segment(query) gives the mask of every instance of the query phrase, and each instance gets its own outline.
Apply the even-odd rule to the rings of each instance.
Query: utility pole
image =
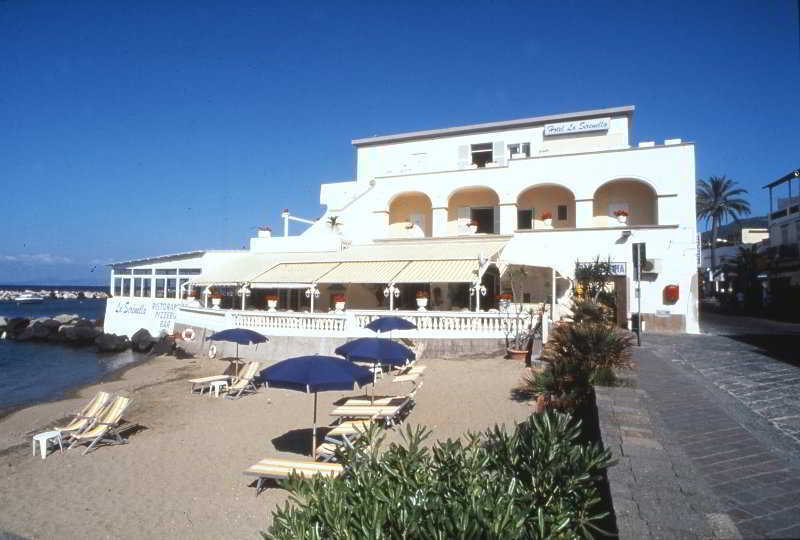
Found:
[[[641,347],[641,328],[642,324],[641,315],[641,279],[642,259],[646,257],[645,244],[646,243],[641,242],[637,243],[633,243],[633,250],[634,268],[636,283],[637,309],[637,322],[636,327],[637,345]]]

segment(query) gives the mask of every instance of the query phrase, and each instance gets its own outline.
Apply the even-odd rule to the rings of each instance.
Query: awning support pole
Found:
[[[551,321],[555,321],[555,316],[556,294],[556,273],[555,268],[551,268],[551,312],[550,317]]]

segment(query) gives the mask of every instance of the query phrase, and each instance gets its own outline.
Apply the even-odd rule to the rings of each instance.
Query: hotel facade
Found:
[[[111,264],[111,293],[106,316],[106,331],[130,335],[143,326],[153,333],[248,327],[270,336],[351,337],[370,333],[363,328],[370,320],[391,310],[414,321],[419,329],[406,335],[420,339],[500,339],[514,330],[514,312],[522,306],[542,316],[546,325],[568,314],[577,266],[599,259],[612,261],[620,326],[631,327],[640,308],[643,331],[698,332],[694,145],[679,139],[633,144],[634,106],[619,107],[357,139],[352,141],[357,156],[353,181],[321,184],[320,202],[326,209],[320,220],[303,220],[283,210],[283,235],[261,229],[247,250],[190,252]],[[638,297],[633,265],[634,243],[645,250]],[[311,224],[301,235],[290,235],[294,221]]]

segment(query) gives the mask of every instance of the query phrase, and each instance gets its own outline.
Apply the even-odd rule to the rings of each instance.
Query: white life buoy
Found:
[[[216,347],[213,345],[211,345],[208,350],[208,355],[209,359],[214,359],[216,355],[217,351]]]
[[[184,329],[181,335],[182,339],[186,341],[194,341],[195,335],[195,331],[191,328],[187,328],[185,329]]]

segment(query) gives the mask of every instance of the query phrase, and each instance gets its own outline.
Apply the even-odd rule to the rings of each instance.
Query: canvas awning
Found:
[[[309,285],[316,282],[321,277],[340,264],[337,262],[298,262],[296,263],[282,263],[277,265],[263,273],[250,279],[251,286],[258,288],[291,288],[290,286],[300,287]]]
[[[433,282],[456,283],[472,283],[477,280],[479,268],[477,259],[473,260],[438,260],[412,261],[397,274],[392,281],[396,283],[426,283]]]
[[[247,282],[253,276],[263,272],[279,263],[280,259],[272,254],[259,254],[247,253],[243,254],[229,254],[217,264],[211,266],[200,275],[190,281],[193,285],[234,285]]]
[[[338,265],[319,279],[317,283],[388,283],[392,282],[394,277],[404,268],[411,263],[406,260],[400,261],[377,261],[343,262]]]

